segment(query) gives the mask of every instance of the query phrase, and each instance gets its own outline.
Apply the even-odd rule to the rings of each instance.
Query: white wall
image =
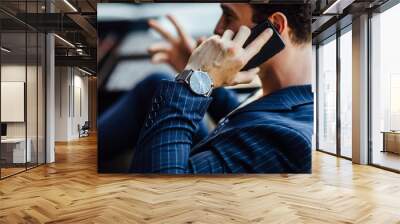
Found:
[[[84,76],[84,74],[75,68],[69,67],[56,67],[56,75],[55,108],[55,121],[56,125],[55,138],[56,141],[67,141],[79,138],[78,125],[83,125],[88,119],[88,77]]]
[[[6,108],[3,110],[1,110],[1,122],[25,122],[24,116],[25,100],[25,82],[7,82],[1,81],[1,108]],[[36,109],[36,104],[35,107]]]
[[[24,82],[26,87],[26,101],[23,103],[24,105],[19,112],[26,114],[26,120],[19,122],[5,122],[7,125],[7,138],[24,138],[26,135],[29,140],[31,150],[32,160],[35,163],[37,158],[39,163],[44,163],[45,138],[44,140],[45,131],[44,128],[45,124],[44,115],[44,110],[45,102],[44,104],[45,95],[44,97],[45,90],[43,89],[44,85],[44,76],[41,66],[34,66],[22,64],[13,64],[3,64],[1,67],[1,82]],[[13,113],[11,108],[2,106],[1,110]],[[7,95],[2,95],[2,98],[7,98]]]
[[[71,106],[74,106],[71,109],[72,112],[71,117],[71,130],[70,134],[72,137],[74,139],[79,137],[78,129],[78,125],[82,126],[88,119],[88,77],[86,76],[82,76],[82,72],[77,74],[77,70],[74,70],[74,74],[73,87],[73,93],[74,95],[70,97],[75,101],[73,103],[71,100]]]
[[[30,130],[36,130],[36,124],[37,114],[32,112],[34,111],[36,112],[37,101],[36,88],[36,81],[31,77],[32,75],[36,76],[36,67],[27,65],[29,66],[14,64],[6,64],[1,66],[1,81],[3,82],[14,81],[27,83],[25,79],[26,79],[26,71],[28,75],[28,83],[29,85],[27,89],[27,106],[31,108],[27,108],[28,136],[29,138]],[[24,122],[7,122],[7,133],[8,137],[25,137],[25,131],[26,121]],[[7,110],[7,108],[1,108],[1,110]]]
[[[25,65],[11,64],[7,64],[9,65],[2,65],[1,68],[1,81],[18,81],[25,82],[26,69]],[[7,123],[7,137],[25,137],[25,122],[10,122],[12,123]],[[6,108],[1,108],[1,110],[6,110]]]
[[[69,101],[68,91],[70,80],[69,73],[69,69],[66,67],[56,67],[55,70],[55,141],[68,141],[68,123],[69,112],[68,110],[69,106],[68,99]]]

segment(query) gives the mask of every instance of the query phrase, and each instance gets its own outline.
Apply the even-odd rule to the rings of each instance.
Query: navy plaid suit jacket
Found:
[[[167,173],[174,174],[197,173],[309,173],[311,169],[311,142],[313,130],[313,94],[310,85],[288,87],[261,98],[235,111],[222,119],[212,133],[194,146],[192,139],[197,127],[203,118],[212,99],[211,97],[197,96],[185,84],[172,81],[163,80],[153,99],[152,106],[141,132],[135,150],[131,168],[131,172],[140,173]]]

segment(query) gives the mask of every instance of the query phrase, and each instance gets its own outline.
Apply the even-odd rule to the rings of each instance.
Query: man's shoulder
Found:
[[[312,134],[313,126],[312,120],[311,122],[300,121],[285,117],[277,117],[273,118],[272,117],[268,118],[261,118],[265,121],[250,122],[240,128],[242,131],[247,132],[258,133],[266,139],[274,141],[282,138],[291,137],[291,139],[304,140],[302,141],[310,142]],[[297,136],[297,138],[293,137]]]
[[[233,115],[231,120],[249,126],[259,125],[263,126],[263,125],[267,126],[276,125],[287,126],[292,127],[298,125],[303,125],[308,124],[312,126],[313,122],[313,117],[314,113],[313,108],[313,104],[303,104],[305,105],[300,105],[290,110],[266,110],[246,111]]]
[[[238,117],[238,118],[250,121],[261,120],[265,123],[270,122],[276,122],[281,123],[297,121],[303,121],[308,122],[313,119],[314,109],[313,94],[309,85],[302,86],[295,86],[282,89],[271,94],[260,98],[234,112],[233,115]]]
[[[310,153],[312,144],[312,133],[313,127],[312,120],[298,120],[294,116],[290,116],[286,113],[254,111],[244,113],[220,124],[216,129],[204,143],[206,145],[220,155],[229,166],[230,163],[232,172],[243,172],[242,170],[236,171],[236,164],[245,164],[253,172],[279,172],[274,168],[288,172],[308,172],[310,165],[308,160],[304,161],[303,158],[308,157]],[[194,150],[193,154],[200,151]],[[268,164],[264,163],[269,160]]]
[[[313,104],[305,104],[296,107],[291,110],[273,111],[249,111],[237,114],[230,119],[232,129],[233,128],[239,128],[244,131],[255,132],[260,132],[277,135],[288,136],[297,136],[307,142],[310,142],[313,130]],[[266,139],[271,139],[270,136],[265,135]]]

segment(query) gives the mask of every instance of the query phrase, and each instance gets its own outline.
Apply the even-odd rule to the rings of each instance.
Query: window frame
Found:
[[[338,28],[335,33],[320,41],[316,45],[316,80],[316,115],[316,151],[325,153],[348,160],[352,160],[352,158],[342,155],[341,144],[341,118],[340,114],[341,110],[340,106],[341,104],[340,89],[341,83],[340,50],[340,37],[348,32],[352,32],[352,22],[342,28]],[[320,148],[319,137],[319,104],[320,78],[319,80],[320,74],[319,68],[320,56],[318,50],[321,44],[325,44],[331,41],[336,41],[336,102],[336,152],[334,153],[328,151]]]

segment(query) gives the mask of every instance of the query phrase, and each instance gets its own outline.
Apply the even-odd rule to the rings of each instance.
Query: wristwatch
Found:
[[[191,90],[193,92],[198,95],[206,96],[210,96],[214,85],[213,84],[212,80],[208,74],[208,73],[199,70],[197,71],[191,69],[189,70],[184,70],[182,73],[178,74],[175,80],[178,82],[183,82],[187,84]]]

